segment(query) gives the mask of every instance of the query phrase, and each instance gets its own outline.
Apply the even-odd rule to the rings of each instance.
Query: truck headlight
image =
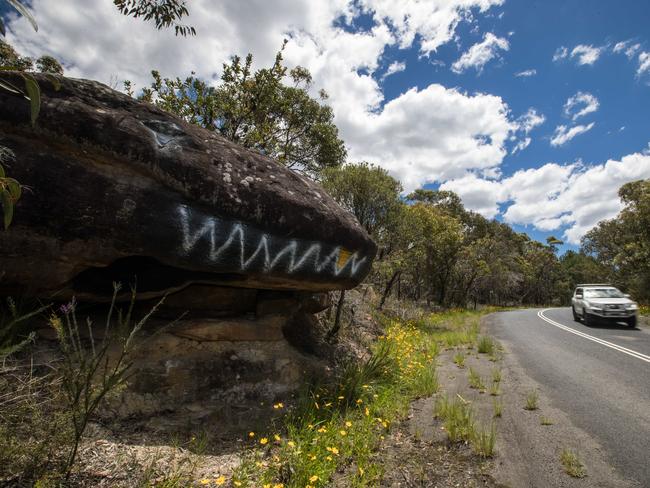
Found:
[[[638,305],[635,303],[630,303],[632,304],[627,304],[626,307],[627,310],[636,310],[638,309]]]
[[[597,304],[592,304],[588,302],[586,302],[585,305],[588,309],[595,311],[602,311],[602,307]]]

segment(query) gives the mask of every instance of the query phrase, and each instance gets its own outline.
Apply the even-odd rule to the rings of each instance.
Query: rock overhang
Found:
[[[26,100],[0,92],[0,121],[4,143],[14,151],[17,159],[9,170],[20,182],[30,188],[17,205],[15,221],[8,231],[0,233],[0,261],[5,272],[0,287],[20,286],[40,294],[56,293],[104,296],[111,280],[128,275],[129,263],[153,285],[147,291],[152,295],[198,282],[258,288],[321,291],[354,287],[368,274],[377,247],[351,214],[340,208],[318,184],[253,151],[242,148],[215,133],[187,123],[148,104],[142,103],[94,81],[59,78],[61,85],[57,91],[46,76],[36,75],[42,90],[42,105],[36,128],[30,128]],[[18,84],[20,74],[4,73]]]

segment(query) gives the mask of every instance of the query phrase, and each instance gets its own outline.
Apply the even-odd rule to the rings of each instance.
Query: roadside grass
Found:
[[[468,379],[470,388],[479,389],[477,390],[484,391],[486,388],[482,378],[478,372],[474,368],[470,367],[468,371]]]
[[[560,461],[563,466],[566,473],[571,476],[575,478],[582,478],[586,476],[586,470],[584,466],[575,452],[570,449],[566,448],[561,451],[560,457]]]
[[[460,351],[455,354],[453,358],[453,362],[460,368],[464,368],[465,364],[465,356],[462,351],[461,353]]]
[[[503,405],[502,401],[495,398],[493,404],[493,417],[496,418],[500,418],[502,415],[503,409]]]
[[[527,393],[526,399],[526,403],[524,407],[525,410],[533,411],[538,409],[538,403],[539,397],[537,391],[533,390],[532,390]]]
[[[496,440],[496,427],[493,421],[488,428],[483,428],[477,425],[472,408],[468,402],[464,402],[458,398],[450,399],[445,395],[438,398],[435,405],[434,412],[435,417],[441,420],[448,439],[450,443],[466,442],[470,443],[475,453],[480,456],[485,458],[493,456]]]
[[[497,368],[494,368],[492,371],[492,379],[493,383],[497,383],[497,384],[501,382],[502,376],[501,370]]]
[[[439,390],[438,378],[435,365],[441,348],[475,348],[478,340],[480,316],[497,309],[487,309],[479,312],[456,310],[424,315],[415,320],[405,321],[384,318],[385,332],[373,345],[371,358],[361,365],[349,365],[332,384],[312,384],[299,393],[291,405],[283,406],[287,412],[283,419],[262,433],[252,433],[250,448],[241,464],[226,482],[239,487],[266,486],[287,488],[328,486],[336,474],[337,481],[351,487],[377,486],[383,475],[383,469],[375,454],[392,424],[406,416],[411,401],[419,397],[431,396]],[[471,408],[458,400],[450,402],[443,397],[445,402],[436,405],[450,441],[469,441],[478,455],[486,457],[493,455],[496,432],[493,427],[477,430]]]
[[[489,389],[489,395],[494,396],[498,396],[501,394],[500,387],[499,383],[492,383]]]
[[[480,353],[492,355],[495,351],[495,345],[494,341],[491,337],[487,336],[481,336],[478,340],[477,350]]]
[[[543,416],[540,419],[540,424],[544,426],[549,426],[554,424],[553,420],[547,417]]]
[[[493,421],[488,429],[475,429],[471,442],[472,447],[475,453],[484,458],[489,458],[494,456],[496,440],[496,427]]]

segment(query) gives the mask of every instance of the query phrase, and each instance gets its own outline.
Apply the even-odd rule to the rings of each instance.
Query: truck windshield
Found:
[[[584,293],[586,298],[624,298],[624,294],[617,289],[613,288],[605,288],[601,289],[586,289]]]

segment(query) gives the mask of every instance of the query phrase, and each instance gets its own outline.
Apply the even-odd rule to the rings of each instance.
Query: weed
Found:
[[[481,377],[477,371],[470,367],[469,370],[468,377],[470,388],[473,388],[481,390],[485,390],[485,386]]]
[[[478,340],[477,349],[479,353],[489,354],[493,354],[495,350],[495,344],[492,338],[488,336],[481,336]]]
[[[486,429],[475,429],[471,439],[471,444],[475,453],[484,458],[492,457],[494,454],[494,449],[496,441],[496,428],[494,422],[492,422],[490,428]]]
[[[550,418],[543,416],[540,419],[540,424],[544,426],[549,426],[554,424],[554,423]]]
[[[575,478],[582,478],[586,476],[586,470],[583,464],[579,459],[577,454],[570,449],[566,448],[562,450],[560,457],[560,461],[563,466],[566,473]]]
[[[526,403],[524,407],[525,410],[533,411],[538,409],[538,401],[539,399],[538,394],[536,390],[533,390],[529,391],[526,397]]]
[[[462,352],[458,352],[454,355],[453,360],[453,362],[460,368],[464,368],[465,364],[465,356]]]
[[[493,383],[500,383],[502,378],[501,370],[497,368],[494,368],[492,371],[492,379]]]
[[[469,441],[474,434],[475,428],[471,407],[467,404],[462,402],[458,399],[451,401],[445,396],[438,399],[435,406],[435,415],[443,421],[443,426],[450,442]]]
[[[434,365],[432,365],[423,368],[415,378],[412,386],[414,395],[418,397],[424,397],[432,395],[438,391],[439,385],[438,376]]]
[[[489,394],[492,396],[498,396],[501,394],[500,390],[499,383],[492,383],[489,389]]]
[[[500,418],[502,415],[503,405],[501,401],[496,399],[494,399],[493,406],[493,416],[496,418]]]

